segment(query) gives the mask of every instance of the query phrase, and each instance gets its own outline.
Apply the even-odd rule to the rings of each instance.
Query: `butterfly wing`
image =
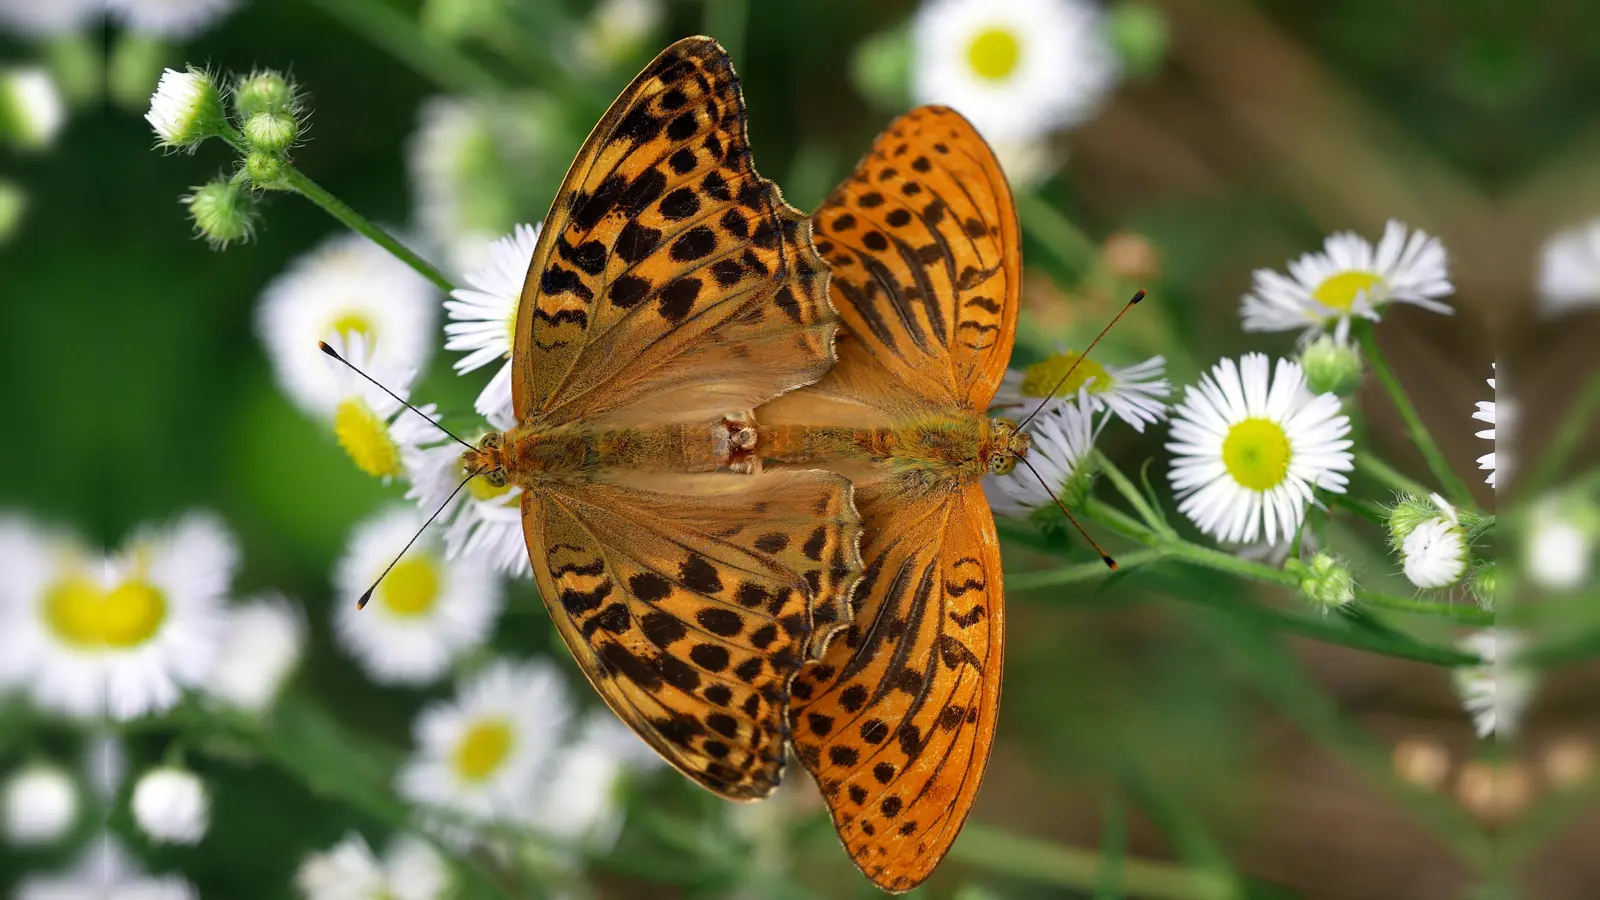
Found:
[[[857,488],[857,502],[867,526],[861,553],[866,569],[856,590],[854,622],[829,647],[822,660],[803,668],[792,686],[791,737],[800,760],[818,781],[845,849],[867,877],[886,891],[907,891],[930,875],[960,831],[978,791],[991,748],[999,703],[1003,649],[1003,593],[1001,563],[993,519],[981,487],[973,482],[952,493],[941,490],[921,494],[892,478]]]
[[[852,175],[835,190],[814,216],[817,249],[832,267],[832,295],[846,326],[877,365],[895,378],[879,391],[908,393],[940,408],[986,409],[1005,373],[1014,341],[1021,283],[1020,233],[1012,193],[993,152],[966,119],[946,107],[924,106],[899,117],[882,133]]]
[[[717,794],[742,801],[766,796],[779,782],[784,756],[789,685],[815,633],[839,627],[843,621],[818,621],[809,608],[809,596],[845,595],[860,571],[860,523],[847,480],[822,472],[796,471],[755,475],[615,476],[612,480],[565,484],[548,491],[523,493],[525,535],[536,579],[557,629],[591,683],[615,712],[674,767]]]
[[[832,343],[838,319],[827,298],[827,269],[812,245],[810,220],[784,202],[777,187],[757,174],[751,160],[742,92],[725,51],[710,38],[694,37],[672,44],[624,90],[584,144],[555,199],[535,251],[520,302],[513,354],[513,404],[519,421],[602,424],[700,420],[747,408],[822,376],[833,362]]]

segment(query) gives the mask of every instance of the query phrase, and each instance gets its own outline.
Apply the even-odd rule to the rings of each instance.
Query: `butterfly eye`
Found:
[[[498,488],[505,487],[508,482],[507,475],[503,469],[493,469],[484,474],[485,480],[493,487]]]

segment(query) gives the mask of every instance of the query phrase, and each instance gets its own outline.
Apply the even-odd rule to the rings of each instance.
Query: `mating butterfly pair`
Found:
[[[1010,190],[990,149],[965,120],[951,110],[926,106],[899,119],[810,221],[752,168],[742,93],[724,50],[702,36],[674,43],[627,87],[582,147],[547,217],[520,301],[512,367],[516,427],[464,455],[465,468],[524,487],[522,513],[534,575],[563,640],[608,705],[671,764],[706,788],[731,799],[759,799],[777,786],[789,744],[820,785],[843,843],[860,868],[883,889],[907,890],[924,880],[952,844],[975,798],[994,736],[1004,647],[999,541],[978,479],[1011,470],[1028,445],[1013,424],[985,416],[1012,351],[1020,282],[1020,241]]]

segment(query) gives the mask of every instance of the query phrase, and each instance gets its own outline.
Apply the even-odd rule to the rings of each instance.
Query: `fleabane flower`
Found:
[[[663,25],[666,14],[665,4],[660,0],[600,0],[576,38],[575,48],[579,63],[588,71],[602,71],[629,61]]]
[[[520,296],[541,231],[541,225],[518,224],[512,233],[491,243],[487,265],[466,275],[467,287],[454,289],[445,304],[449,321],[445,326],[447,350],[466,351],[467,355],[457,360],[453,365],[458,373],[465,374],[496,362],[501,363],[475,403],[475,407],[485,418],[510,420],[512,411],[511,361]]]
[[[270,707],[303,654],[306,638],[306,624],[302,611],[283,597],[268,595],[238,604],[227,611],[227,629],[214,666],[201,685],[209,696],[242,711],[259,714]]]
[[[37,761],[12,772],[0,785],[0,829],[9,843],[19,846],[39,846],[57,842],[65,836],[76,820],[80,806],[79,789],[71,776],[61,766]]]
[[[162,75],[145,118],[157,135],[161,146],[192,150],[207,138],[220,134],[225,124],[225,116],[220,92],[211,74],[189,67],[183,72],[167,68]]]
[[[1120,63],[1107,34],[1106,22],[1096,6],[1084,0],[1012,0],[1003,4],[982,0],[924,0],[912,21],[913,43],[912,88],[916,102],[947,104],[966,116],[988,140],[1002,144],[1025,141],[1078,124],[1095,113],[1119,77]]]
[[[422,685],[438,680],[461,655],[485,641],[503,605],[500,579],[486,567],[471,561],[448,561],[436,532],[426,531],[382,579],[365,609],[357,609],[356,603],[424,523],[425,518],[412,509],[399,507],[380,513],[357,526],[335,574],[334,633],[339,642],[373,680],[381,684]]]
[[[611,713],[602,708],[585,716],[571,741],[545,766],[537,801],[529,809],[532,826],[547,835],[598,850],[610,849],[620,832],[623,818],[617,790],[629,774],[662,766],[662,759]]]
[[[1165,376],[1165,359],[1160,355],[1128,367],[1105,366],[1076,352],[1065,350],[1022,370],[1008,369],[992,407],[1018,419],[1030,415],[1042,405],[1048,408],[1060,408],[1080,403],[1089,411],[1108,411],[1141,433],[1147,425],[1166,418],[1171,387]]]
[[[293,881],[304,900],[440,900],[452,894],[452,877],[445,860],[431,844],[414,834],[402,834],[392,839],[381,861],[360,834],[351,832],[331,850],[310,854],[301,864]]]
[[[1274,373],[1265,354],[1248,354],[1238,361],[1223,359],[1195,386],[1186,387],[1184,400],[1175,410],[1168,450],[1175,454],[1169,478],[1180,500],[1179,507],[1201,530],[1223,541],[1245,543],[1263,540],[1271,545],[1294,535],[1316,488],[1343,493],[1352,464],[1349,418],[1340,413],[1340,402],[1333,394],[1310,395],[1299,365],[1279,359]]]
[[[1086,387],[1081,387],[1072,402],[1052,407],[1036,416],[1027,426],[1032,442],[1026,461],[1039,476],[1021,466],[1010,475],[985,478],[983,484],[991,505],[996,513],[1015,516],[1045,515],[1051,523],[1061,518],[1055,507],[1058,498],[1069,506],[1079,503],[1086,493],[1090,468],[1087,463],[1097,431]]]
[[[379,246],[358,234],[337,234],[298,259],[266,287],[257,310],[257,326],[278,381],[292,402],[313,417],[329,421],[346,395],[345,376],[318,350],[318,342],[360,334],[370,351],[369,364],[386,372],[418,371],[426,364],[433,350],[437,313],[436,292],[430,283]]]
[[[53,144],[66,121],[67,110],[59,89],[49,72],[41,67],[29,66],[0,70],[0,137],[6,137],[24,150],[41,150]]]
[[[1468,564],[1468,550],[1465,531],[1453,506],[1437,493],[1430,498],[1438,514],[1411,526],[1400,539],[1400,552],[1405,576],[1414,586],[1425,589],[1437,589],[1450,586],[1460,579]]]
[[[1488,423],[1491,427],[1474,433],[1478,438],[1496,441],[1497,410],[1496,401],[1477,401],[1473,418]],[[1496,487],[1497,455],[1492,451],[1478,458],[1479,469],[1489,471],[1485,482],[1492,487]],[[1487,383],[1491,390],[1496,390],[1496,378],[1489,378]]]
[[[371,381],[334,359],[325,359],[338,382],[332,425],[335,438],[359,469],[386,482],[395,477],[404,475],[413,456],[421,452],[422,444],[435,442],[440,435],[435,407],[430,404],[411,410],[377,385],[382,384],[400,398],[407,397],[415,371],[390,368],[372,352],[365,336],[360,331],[334,337],[329,343],[341,356],[369,375]]]
[[[1440,314],[1452,314],[1452,308],[1438,299],[1454,292],[1448,276],[1447,254],[1439,240],[1419,230],[1410,232],[1401,222],[1390,220],[1377,247],[1350,231],[1329,235],[1321,252],[1306,253],[1288,264],[1289,276],[1265,268],[1254,271],[1252,289],[1240,302],[1244,330],[1260,332],[1302,330],[1304,339],[1329,331],[1342,343],[1347,337],[1352,316],[1379,322],[1381,308],[1393,303],[1409,303]]]
[[[204,836],[210,824],[210,795],[201,779],[189,770],[172,766],[162,766],[146,772],[134,785],[130,803],[136,823],[153,842],[183,845],[196,845]]]
[[[1562,231],[1550,237],[1543,247],[1538,285],[1540,311],[1549,316],[1600,304],[1600,218],[1583,225]]]
[[[1530,580],[1546,590],[1571,591],[1584,587],[1589,581],[1596,539],[1600,532],[1600,508],[1588,497],[1552,495],[1540,498],[1530,509],[1522,543],[1524,568]]]
[[[85,854],[67,871],[59,874],[29,876],[19,884],[14,895],[15,900],[82,900],[108,898],[119,900],[199,900],[196,889],[179,875],[154,876],[146,873],[109,834],[96,839]]]
[[[238,0],[105,0],[110,16],[125,28],[146,34],[178,40],[189,38],[207,29],[238,6]]]
[[[1464,708],[1472,718],[1479,738],[1486,738],[1493,735],[1504,739],[1514,734],[1534,687],[1535,679],[1531,672],[1515,663],[1515,657],[1524,643],[1520,633],[1503,629],[1486,629],[1468,635],[1461,643],[1461,648],[1480,656],[1483,665],[1458,667],[1453,670],[1454,681]]]

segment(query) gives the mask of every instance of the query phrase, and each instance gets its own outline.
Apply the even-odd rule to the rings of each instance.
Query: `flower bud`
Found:
[[[1123,0],[1112,5],[1109,10],[1108,29],[1111,43],[1118,53],[1128,74],[1135,77],[1149,76],[1158,72],[1165,57],[1169,42],[1168,26],[1165,18],[1159,10],[1145,3]]]
[[[231,243],[247,241],[253,234],[255,225],[255,202],[236,181],[220,178],[192,189],[193,193],[180,198],[188,209],[198,234],[216,249],[224,249]]]
[[[248,177],[252,186],[257,189],[270,189],[277,186],[284,173],[287,164],[281,156],[253,149],[245,158],[244,171]]]
[[[287,112],[280,111],[274,112],[257,112],[245,120],[242,131],[246,140],[254,150],[270,154],[283,154],[292,146],[299,133],[299,125],[295,118]]]
[[[191,151],[206,139],[221,134],[225,123],[221,96],[213,78],[207,73],[190,67],[184,72],[168,69],[162,74],[159,84],[150,101],[150,108],[145,117],[157,135],[161,146],[187,149]]]
[[[78,788],[68,773],[59,766],[46,763],[29,764],[11,775],[0,788],[0,824],[8,841],[18,846],[35,846],[54,843],[62,839],[71,828],[77,817],[79,806]]]
[[[1493,610],[1496,605],[1497,592],[1503,589],[1503,574],[1495,561],[1487,561],[1474,568],[1468,587],[1470,591],[1481,607],[1487,610]]]
[[[257,114],[265,112],[281,112],[294,113],[299,105],[295,86],[277,72],[269,70],[260,70],[240,79],[235,88],[234,99],[235,110],[240,119],[247,120]]]
[[[203,782],[192,772],[176,767],[164,766],[149,771],[135,783],[130,804],[138,825],[154,842],[187,845],[196,844],[204,837],[209,825],[210,798]]]
[[[1351,395],[1360,382],[1363,374],[1363,363],[1358,350],[1328,335],[1322,335],[1301,351],[1300,361],[1306,377],[1308,389],[1314,394],[1331,393],[1342,397]]]
[[[1324,552],[1317,552],[1308,564],[1292,558],[1285,562],[1285,569],[1299,578],[1299,589],[1313,603],[1325,609],[1341,607],[1354,600],[1354,580],[1347,566],[1331,554]]]
[[[53,79],[45,69],[36,67],[0,70],[0,139],[5,139],[25,150],[41,150],[53,144],[66,120],[65,105]]]
[[[1401,496],[1390,510],[1388,523],[1390,546],[1397,550],[1401,547],[1406,537],[1418,526],[1440,515],[1441,509],[1433,500],[1407,494]]]

